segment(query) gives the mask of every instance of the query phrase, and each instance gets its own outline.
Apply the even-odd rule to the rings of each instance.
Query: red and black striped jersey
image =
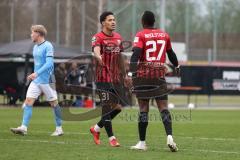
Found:
[[[123,50],[122,43],[122,39],[121,35],[115,32],[113,32],[112,36],[107,35],[103,32],[98,32],[100,33],[95,34],[92,39],[92,48],[93,50],[95,46],[100,46],[101,50],[101,55],[103,62],[104,65],[102,66],[98,65],[96,69],[96,82],[112,82],[116,83],[120,82],[120,75],[121,77],[120,67],[121,53]]]
[[[142,30],[136,34],[133,44],[133,48],[136,47],[140,48],[143,50],[140,57],[137,68],[137,77],[148,78],[163,78],[165,77],[166,69],[164,65],[166,61],[166,52],[171,49],[172,49],[171,43],[169,35],[165,32],[159,29],[144,29]]]

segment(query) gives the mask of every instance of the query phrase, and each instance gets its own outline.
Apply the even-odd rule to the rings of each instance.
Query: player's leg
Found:
[[[107,118],[108,116],[109,121],[106,121],[105,119],[104,126],[106,131],[109,138],[109,144],[113,147],[119,147],[120,145],[117,139],[114,135],[112,127],[112,121],[121,111],[121,106],[120,104],[112,103],[111,102],[109,110],[108,108],[106,112],[106,114]]]
[[[54,116],[55,121],[56,129],[51,135],[52,136],[60,136],[64,134],[62,127],[62,123],[61,108],[58,102],[57,97],[57,92],[56,92],[54,84],[43,84],[45,85],[41,85],[41,89],[44,94],[46,97],[46,99],[50,104],[53,110]]]
[[[172,135],[172,120],[171,115],[169,111],[167,106],[168,102],[166,99],[167,99],[165,95],[163,99],[163,97],[159,98],[156,98],[157,107],[158,107],[162,120],[162,122],[163,122],[166,134],[167,135]]]
[[[112,127],[112,119],[117,116],[116,115],[120,113],[122,111],[118,108],[114,108],[110,105],[108,104],[104,104],[102,107],[102,116],[100,121],[93,127],[90,130],[94,137],[94,140],[97,145],[100,144],[99,135],[100,137],[100,130],[103,126],[104,127],[109,138],[109,142],[111,146],[116,147],[120,146],[120,145],[117,140],[115,136],[114,135]],[[115,103],[113,106],[117,106]]]
[[[122,84],[118,83],[114,84],[113,83],[113,88],[112,93],[113,93],[111,101],[113,102],[111,103],[112,109],[110,113],[111,117],[111,119],[114,119],[122,110],[122,104],[124,103],[123,101],[124,93]]]
[[[106,131],[109,138],[109,143],[112,147],[116,147],[120,146],[120,145],[117,139],[114,135],[112,127],[112,121],[121,111],[122,105],[120,104],[121,102],[119,94],[120,93],[121,85],[113,84],[112,89],[111,87],[109,95],[109,99],[108,103],[107,101],[104,103],[109,105],[109,109],[107,106],[104,116],[105,115],[108,117],[109,121],[105,121],[104,123],[104,127]]]
[[[15,128],[11,128],[11,131],[16,134],[25,135],[27,134],[27,130],[30,120],[32,116],[32,108],[35,101],[41,93],[39,86],[32,82],[29,86],[27,92],[26,98],[22,107],[23,109],[23,114],[22,123],[20,127]]]
[[[112,93],[100,93],[103,94],[99,97],[102,99],[102,103],[104,103],[111,106],[111,110],[110,113],[111,119],[114,119],[121,111],[122,106],[121,103],[121,98],[122,98],[120,94],[121,90],[122,89],[121,84],[113,84],[112,89],[111,89],[108,91]],[[103,122],[101,121],[99,121],[98,125],[102,127],[103,127]],[[110,100],[103,102],[105,97],[108,96]]]
[[[99,122],[90,128],[90,132],[92,133],[94,140],[95,144],[99,145],[101,143],[100,140],[100,132],[101,128],[105,127],[105,129],[108,135],[113,135],[113,133],[111,133],[112,127],[111,121],[111,117],[109,113],[111,106],[106,103],[107,104],[102,104],[102,109],[101,107],[102,111],[101,119],[98,121]]]
[[[23,115],[22,126],[28,127],[30,119],[31,119],[32,115],[32,111],[33,105],[35,101],[35,98],[29,98],[27,97],[23,105]]]
[[[106,132],[109,139],[109,143],[110,142],[114,139],[115,141],[116,137],[115,139],[112,128],[112,121],[111,116],[112,106],[109,104],[105,104],[102,108],[102,117],[100,121],[101,122],[103,122],[103,126],[104,126]],[[111,146],[111,143],[110,144]]]
[[[113,104],[109,106],[113,106],[109,109],[111,110],[108,112],[110,115],[111,120],[115,118],[121,111],[122,106],[120,105],[122,104]],[[104,123],[102,119],[97,123],[96,127],[95,125],[97,131],[101,131],[99,130],[104,127]]]
[[[121,98],[122,98],[120,93],[122,92],[121,88],[122,90],[121,84],[114,84],[113,87],[114,85],[112,92],[113,93],[110,97],[111,105],[110,116],[111,120],[113,120],[121,111],[122,106],[121,103]],[[109,142],[111,146],[116,147],[120,146],[120,145],[117,139],[113,134],[112,127],[111,128],[110,133],[112,133],[108,135],[109,139]],[[112,121],[111,123],[112,126]],[[106,130],[106,127],[105,128]]]
[[[144,150],[146,150],[147,149],[145,139],[146,141],[146,133],[148,124],[148,120],[149,104],[149,99],[138,99],[139,107],[140,111],[138,119],[138,127],[139,137],[139,141],[136,145],[131,147],[131,149]]]
[[[91,132],[94,138],[94,140],[97,145],[100,144],[100,138],[99,140],[100,134],[100,129],[104,127],[109,138],[109,142],[111,146],[116,147],[120,146],[120,145],[117,140],[113,133],[112,126],[112,119],[116,117],[121,111],[121,105],[115,102],[113,102],[117,99],[118,99],[114,93],[114,92],[111,91],[111,89],[104,89],[106,90],[101,90],[100,95],[101,102],[102,106],[102,115],[100,120],[97,124],[90,128],[90,132]]]
[[[62,127],[62,119],[61,112],[61,108],[57,100],[53,100],[55,101],[49,101],[50,104],[53,109],[54,116],[56,128],[55,131],[50,135],[53,136],[60,136],[64,134]]]
[[[172,152],[176,152],[178,149],[175,142],[173,141],[172,132],[172,121],[171,114],[168,109],[168,97],[169,96],[166,95],[156,98],[156,102],[160,113],[167,137],[167,144]]]
[[[107,104],[109,103],[105,102],[109,96],[105,91],[107,87],[105,87],[103,83],[96,83],[96,84],[98,90],[98,94],[101,102],[100,106],[101,106],[102,113],[101,118],[94,126],[90,127],[90,132],[93,136],[94,141],[96,145],[99,145],[101,143],[100,140],[100,132],[101,128],[105,127],[104,126],[104,122],[105,122],[103,115],[104,115],[103,112],[104,112],[103,108],[105,108],[109,105]],[[106,107],[105,105],[106,103]]]
[[[112,108],[110,114],[112,121],[122,110],[122,105],[120,104],[112,104]]]

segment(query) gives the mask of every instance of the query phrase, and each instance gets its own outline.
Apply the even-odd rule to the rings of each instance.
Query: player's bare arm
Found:
[[[128,77],[126,71],[125,63],[125,59],[122,52],[121,52],[119,56],[120,56],[119,59],[119,66],[120,70],[123,80],[122,80],[124,84],[125,87],[128,87]]]
[[[102,67],[103,63],[101,55],[101,50],[100,46],[95,46],[93,50],[95,58],[96,58],[100,66],[101,65]]]

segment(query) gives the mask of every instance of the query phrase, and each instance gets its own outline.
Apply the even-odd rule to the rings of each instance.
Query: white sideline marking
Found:
[[[55,141],[39,140],[35,140],[27,139],[29,140],[17,139],[0,139],[0,141],[4,141],[21,142],[38,143],[47,143],[52,144],[69,145],[81,145],[81,147],[84,143],[71,142],[59,141]],[[181,150],[184,151],[192,151],[199,152],[210,153],[227,154],[236,154],[240,155],[240,153],[238,152],[223,151],[209,150],[205,150],[199,149],[195,150],[187,149],[180,149],[181,152]],[[130,148],[130,146],[122,146],[125,148]],[[164,148],[164,150],[169,150],[168,148]],[[86,149],[88,149],[87,147]]]
[[[43,143],[56,144],[69,145],[67,144],[72,145],[83,145],[84,143],[73,142],[63,141],[54,141],[42,140],[38,140],[26,139],[28,140],[22,139],[0,139],[0,141],[5,141],[20,142],[24,142],[39,143]],[[85,144],[87,144],[86,142]]]
[[[185,136],[187,137],[181,136],[176,136],[177,138],[192,139],[208,140],[219,141],[240,141],[240,139],[228,138],[214,138],[200,137],[193,137]]]
[[[216,153],[229,154],[240,154],[240,152],[236,152],[224,151],[208,150],[199,149],[195,150],[187,149],[180,149],[181,152],[181,150],[186,151],[190,151],[201,152],[210,153],[208,152],[212,153]],[[167,150],[169,150],[168,148]]]

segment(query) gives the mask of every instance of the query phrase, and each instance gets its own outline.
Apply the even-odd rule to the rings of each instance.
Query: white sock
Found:
[[[21,125],[21,128],[26,131],[27,131],[27,126],[23,125]]]
[[[109,136],[109,141],[113,141],[111,140],[115,139],[117,138],[115,136],[111,136],[110,138]]]
[[[101,129],[97,124],[94,126],[94,130],[97,132],[100,132],[100,128]]]
[[[173,139],[172,135],[168,135],[167,138],[167,144],[172,144],[173,143]]]
[[[62,131],[62,126],[57,126],[56,129],[58,131]]]
[[[145,141],[139,141],[141,145],[145,145],[146,144]]]
[[[167,138],[169,138],[173,139],[172,135],[168,135]]]

